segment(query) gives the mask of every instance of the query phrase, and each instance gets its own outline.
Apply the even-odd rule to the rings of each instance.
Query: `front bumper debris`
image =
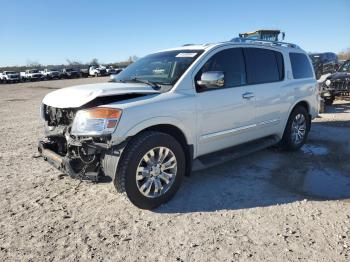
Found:
[[[44,159],[45,160],[57,169],[73,178],[83,180],[88,180],[96,182],[98,182],[102,175],[100,173],[98,169],[94,172],[92,171],[88,171],[87,173],[87,168],[83,166],[80,171],[76,171],[74,167],[73,168],[75,159],[70,159],[70,158],[66,156],[62,156],[58,154],[48,147],[46,143],[43,141],[39,141],[38,150],[40,154]]]
[[[88,180],[96,182],[100,181],[104,177],[109,177],[112,179],[114,179],[116,173],[119,160],[122,153],[126,145],[126,142],[108,149],[100,146],[98,152],[95,156],[93,162],[87,164],[83,162],[78,158],[71,158],[67,156],[63,156],[54,151],[51,147],[50,143],[40,140],[38,146],[38,150],[41,157],[54,167],[64,173],[75,179],[84,180]]]

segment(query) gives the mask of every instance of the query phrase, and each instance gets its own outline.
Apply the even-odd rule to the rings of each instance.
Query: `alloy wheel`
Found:
[[[292,123],[291,129],[292,127],[291,134],[292,142],[296,145],[300,144],[303,141],[306,134],[306,119],[304,115],[299,113],[299,114],[296,115]]]
[[[170,149],[166,147],[157,147],[148,151],[142,158],[138,165],[136,172],[136,181],[137,187],[141,194],[147,197],[151,198],[155,198],[160,196],[166,193],[171,187],[175,179],[177,172],[177,160],[174,153]]]

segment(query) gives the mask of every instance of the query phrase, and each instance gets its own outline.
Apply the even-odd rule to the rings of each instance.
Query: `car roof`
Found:
[[[180,47],[172,48],[159,51],[157,53],[159,52],[183,50],[201,50],[205,51],[213,49],[222,46],[227,46],[227,45],[244,47],[245,46],[250,47],[271,48],[276,49],[282,51],[291,51],[295,52],[297,50],[304,52],[299,46],[290,43],[278,42],[259,40],[255,40],[247,39],[240,42],[230,41],[214,43],[198,44],[187,44]]]
[[[215,43],[197,44],[186,44],[180,47],[168,49],[159,52],[165,51],[186,50],[209,50],[217,47],[230,45],[240,47],[256,47],[269,49],[270,48],[276,49],[282,51],[289,51],[293,50],[294,52],[297,50],[304,53],[306,52],[299,47],[299,46],[293,43],[289,43],[285,42],[275,41],[260,39],[254,39],[241,37],[237,37],[227,41],[219,42]]]

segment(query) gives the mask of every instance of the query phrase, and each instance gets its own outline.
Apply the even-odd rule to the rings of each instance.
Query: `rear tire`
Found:
[[[311,122],[310,116],[304,106],[298,106],[294,108],[289,117],[280,145],[282,149],[290,151],[294,151],[300,149],[305,143],[307,139],[310,128]]]
[[[143,209],[153,209],[167,202],[172,198],[179,188],[185,173],[186,162],[184,152],[182,146],[176,139],[169,135],[164,133],[152,131],[146,131],[141,133],[131,140],[123,152],[120,160],[114,182],[114,186],[119,193],[125,192],[131,202],[136,206]]]

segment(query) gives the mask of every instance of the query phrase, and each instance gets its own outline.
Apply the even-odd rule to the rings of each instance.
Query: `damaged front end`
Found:
[[[97,181],[103,176],[107,175],[113,178],[115,174],[118,160],[124,145],[114,146],[110,143],[111,138],[111,134],[115,129],[121,115],[121,110],[101,107],[85,108],[87,107],[62,109],[49,106],[42,104],[41,113],[45,121],[45,138],[39,142],[38,149],[42,157],[59,170],[73,178]]]
[[[129,101],[142,98],[146,96],[159,94],[159,91],[155,90],[151,86],[132,83],[101,83],[95,84],[76,86],[59,89],[48,94],[44,98],[41,107],[41,116],[45,122],[45,138],[39,142],[39,152],[45,159],[58,169],[74,178],[96,180],[105,175],[114,178],[119,157],[126,143],[115,139],[114,134],[120,121],[122,114],[122,109],[114,108],[118,104],[123,104],[124,101]]]

